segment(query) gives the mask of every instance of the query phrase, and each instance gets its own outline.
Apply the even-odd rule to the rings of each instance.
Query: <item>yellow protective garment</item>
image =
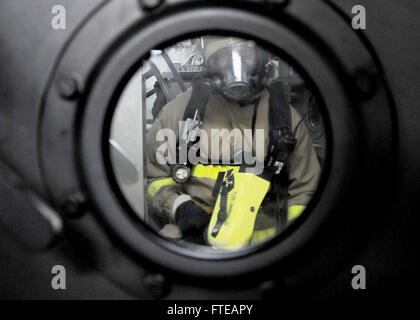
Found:
[[[248,243],[254,230],[254,226],[258,210],[270,186],[270,182],[262,178],[251,173],[239,172],[231,172],[229,171],[225,173],[223,184],[228,184],[230,173],[232,177],[232,189],[226,193],[224,197],[222,196],[223,188],[219,193],[209,226],[207,235],[207,239],[211,246],[228,249],[233,249],[241,247]],[[220,224],[218,223],[223,201],[225,201],[224,219]]]

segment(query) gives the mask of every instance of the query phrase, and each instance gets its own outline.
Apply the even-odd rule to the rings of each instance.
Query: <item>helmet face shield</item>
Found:
[[[207,62],[207,70],[212,81],[212,85],[228,99],[239,103],[253,100],[264,88],[268,76],[267,72],[268,54],[260,48],[252,41],[244,41],[237,44],[221,48],[211,55]]]

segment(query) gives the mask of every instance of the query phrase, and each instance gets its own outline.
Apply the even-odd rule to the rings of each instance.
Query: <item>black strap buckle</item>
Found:
[[[227,200],[228,194],[234,187],[234,182],[235,184],[233,170],[231,169],[226,172],[224,179],[222,183],[220,194],[221,198],[220,199],[220,207],[219,211],[217,215],[217,220],[215,225],[213,228],[211,235],[216,238],[221,228],[228,217],[228,202]]]
[[[297,140],[290,132],[289,128],[285,127],[277,130],[272,130],[270,138],[270,142],[269,149],[267,154],[266,169],[273,174],[279,175],[281,171],[284,166],[287,162],[290,154],[293,150],[297,142]]]

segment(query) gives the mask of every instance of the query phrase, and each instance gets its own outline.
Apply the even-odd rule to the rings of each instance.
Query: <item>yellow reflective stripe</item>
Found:
[[[270,228],[262,230],[254,231],[251,237],[250,243],[254,243],[261,242],[261,241],[266,240],[274,235],[276,231],[275,227],[271,228]],[[305,210],[306,206],[299,205],[295,205],[288,208],[288,219],[289,221],[296,218]]]
[[[175,185],[177,183],[171,178],[162,178],[164,179],[157,180],[151,183],[148,188],[148,194],[150,197],[154,197],[155,194],[163,187],[171,185]]]
[[[262,230],[254,231],[251,237],[251,238],[250,242],[253,243],[261,242],[261,241],[265,240],[270,237],[271,237],[275,234],[276,230],[275,226],[274,228],[270,228]]]
[[[288,221],[289,221],[296,218],[305,210],[306,206],[298,205],[293,205],[295,206],[290,206],[288,209]]]
[[[215,180],[217,179],[219,172],[225,172],[232,169],[236,172],[238,172],[240,168],[239,166],[217,165],[206,165],[198,164],[193,167],[192,176],[199,178],[207,178]],[[155,181],[149,185],[148,190],[148,196],[152,197],[163,187],[170,185],[174,185],[177,183],[171,178],[164,178]]]
[[[240,167],[239,166],[217,165],[208,165],[196,164],[193,169],[192,174],[193,177],[202,178],[207,178],[215,180],[217,179],[219,172],[225,172],[231,169],[233,169],[235,173],[239,171]]]

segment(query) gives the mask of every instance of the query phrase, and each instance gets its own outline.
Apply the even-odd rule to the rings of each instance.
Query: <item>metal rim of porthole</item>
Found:
[[[317,264],[316,260],[339,248],[339,259],[329,261],[329,268],[337,272],[350,257],[377,215],[366,203],[380,201],[379,196],[386,193],[385,186],[378,185],[383,165],[393,166],[391,155],[393,150],[392,107],[379,66],[364,43],[347,22],[325,2],[297,0],[275,3],[241,1],[216,5],[200,1],[170,1],[152,10],[142,8],[138,1],[107,1],[78,28],[58,60],[43,99],[43,113],[39,140],[44,180],[56,207],[63,208],[63,215],[88,207],[102,227],[136,260],[157,267],[163,272],[173,272],[180,275],[210,279],[245,276],[252,273],[257,278],[279,277],[279,270],[283,270],[283,277],[297,271],[287,267],[297,260],[308,268]],[[319,190],[304,215],[285,233],[264,245],[227,256],[219,257],[189,253],[161,238],[143,224],[133,223],[129,207],[118,190],[107,156],[107,144],[103,142],[108,138],[110,118],[116,101],[124,86],[150,49],[202,34],[231,34],[253,39],[269,49],[290,59],[313,88],[324,107],[328,137],[328,156]],[[317,268],[313,277],[319,280],[329,276]],[[364,192],[371,187],[377,188],[369,200]],[[362,225],[355,217],[365,216]],[[112,17],[124,15],[124,20]]]

